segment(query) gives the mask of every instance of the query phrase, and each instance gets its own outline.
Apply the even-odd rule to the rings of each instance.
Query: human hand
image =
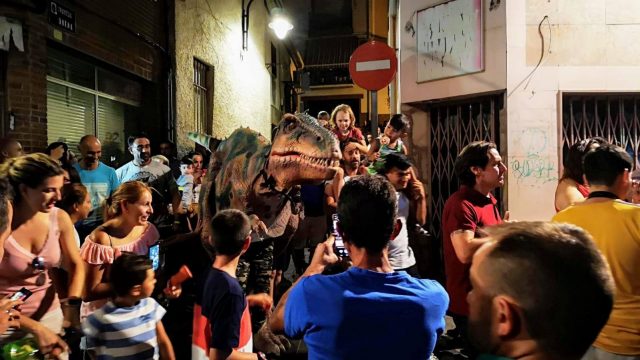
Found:
[[[418,201],[426,197],[426,193],[423,186],[422,182],[419,181],[415,175],[412,167],[411,170],[410,177],[407,188],[411,199]]]
[[[14,308],[24,303],[20,300],[11,300],[6,298],[1,300],[0,301],[0,333],[4,333],[8,328],[13,327],[17,328],[20,327],[20,311]]]
[[[69,348],[67,344],[56,334],[44,326],[40,326],[34,333],[40,352],[48,358],[59,359],[62,353],[68,352]]]
[[[308,267],[304,274],[311,275],[323,272],[325,268],[329,265],[335,264],[339,259],[337,255],[333,251],[333,246],[335,241],[335,237],[331,234],[326,241],[321,243],[317,245],[315,251]]]
[[[167,298],[171,299],[175,299],[179,297],[181,295],[182,289],[181,284],[173,285],[168,281],[166,286],[163,290],[163,292]]]
[[[381,137],[380,135],[380,144],[383,145],[388,145],[390,142],[390,138],[387,136],[386,135],[382,135]]]
[[[258,307],[262,308],[266,315],[271,309],[273,305],[273,301],[272,297],[265,293],[260,293],[247,296],[247,301],[251,307]]]
[[[380,152],[375,152],[373,153],[368,157],[369,161],[373,162],[373,161],[377,160],[380,156]]]

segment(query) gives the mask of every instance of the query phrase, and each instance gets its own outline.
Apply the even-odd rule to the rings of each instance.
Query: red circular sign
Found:
[[[397,58],[394,50],[386,44],[378,41],[369,41],[356,49],[351,56],[349,63],[349,70],[351,77],[355,84],[367,90],[375,91],[384,88],[392,81],[397,69]]]

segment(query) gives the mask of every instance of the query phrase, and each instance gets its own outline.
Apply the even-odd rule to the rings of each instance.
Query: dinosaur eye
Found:
[[[297,121],[293,120],[288,120],[286,124],[285,125],[285,132],[289,133],[290,132],[294,130],[297,126]]]

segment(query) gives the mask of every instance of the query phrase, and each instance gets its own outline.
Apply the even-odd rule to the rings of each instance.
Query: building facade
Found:
[[[177,129],[177,144],[182,151],[193,147],[194,143],[186,138],[187,131],[198,131],[207,133],[223,139],[238,127],[249,127],[270,139],[272,125],[278,123],[284,113],[295,111],[294,104],[285,95],[296,65],[295,58],[299,56],[289,43],[280,41],[268,27],[272,3],[268,10],[261,0],[253,3],[249,9],[248,38],[246,51],[242,47],[242,7],[248,4],[240,1],[208,0],[175,1],[175,49]]]
[[[115,166],[122,163],[127,156],[125,146],[127,135],[146,128],[154,139],[166,137],[171,121],[167,91],[169,59],[167,48],[167,4],[165,0],[128,2],[121,0],[106,2],[97,0],[79,1],[8,0],[0,4],[0,23],[4,39],[11,39],[0,52],[0,110],[3,136],[9,136],[21,141],[26,151],[41,151],[52,141],[66,141],[74,152],[79,139],[86,134],[96,134],[103,142],[103,160]]]
[[[359,127],[368,127],[371,110],[371,93],[354,84],[349,74],[348,65],[350,57],[357,47],[371,39],[375,39],[386,43],[389,26],[388,19],[388,0],[372,1],[367,0],[337,1],[310,0],[309,5],[309,32],[304,48],[304,71],[308,76],[308,85],[300,95],[300,108],[307,110],[315,117],[322,110],[331,112],[334,107],[343,103],[350,105],[354,111]],[[386,122],[390,115],[390,105],[389,87],[378,90],[378,102],[377,109],[380,124]]]
[[[430,196],[429,210],[436,228],[444,201],[458,186],[453,169],[453,160],[462,147],[471,141],[485,139],[497,142],[508,170],[507,183],[499,194],[503,209],[509,209],[512,218],[523,220],[549,220],[554,213],[554,190],[561,175],[563,154],[571,143],[590,136],[602,136],[623,146],[637,159],[639,141],[635,130],[639,124],[636,110],[640,94],[640,61],[635,55],[639,48],[628,41],[628,35],[640,31],[638,5],[635,1],[578,0],[546,1],[455,0],[444,4],[456,10],[458,5],[481,9],[481,26],[476,33],[482,38],[480,54],[484,70],[443,78],[429,78],[435,70],[425,66],[434,54],[443,54],[441,49],[424,42],[430,22],[447,13],[440,1],[417,0],[399,2],[396,25],[396,40],[400,45],[398,105],[413,118],[413,155],[419,165],[421,178],[427,183]],[[450,40],[466,28],[459,23],[450,22],[440,38]],[[459,62],[450,66],[444,73],[454,73]],[[455,54],[458,49],[450,41],[448,51]]]

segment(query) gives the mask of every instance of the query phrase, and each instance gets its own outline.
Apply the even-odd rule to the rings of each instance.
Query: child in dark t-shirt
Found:
[[[225,359],[234,352],[236,356],[244,355],[243,359],[259,359],[257,354],[238,354],[252,352],[253,345],[251,323],[248,306],[259,306],[266,310],[270,309],[273,300],[266,294],[259,294],[246,296],[235,277],[239,257],[248,249],[251,239],[250,235],[251,231],[249,218],[239,210],[222,210],[211,220],[211,241],[216,250],[216,256],[213,265],[197,288],[196,301],[194,311],[192,359],[209,359],[211,354],[212,358],[216,359],[220,358]]]

